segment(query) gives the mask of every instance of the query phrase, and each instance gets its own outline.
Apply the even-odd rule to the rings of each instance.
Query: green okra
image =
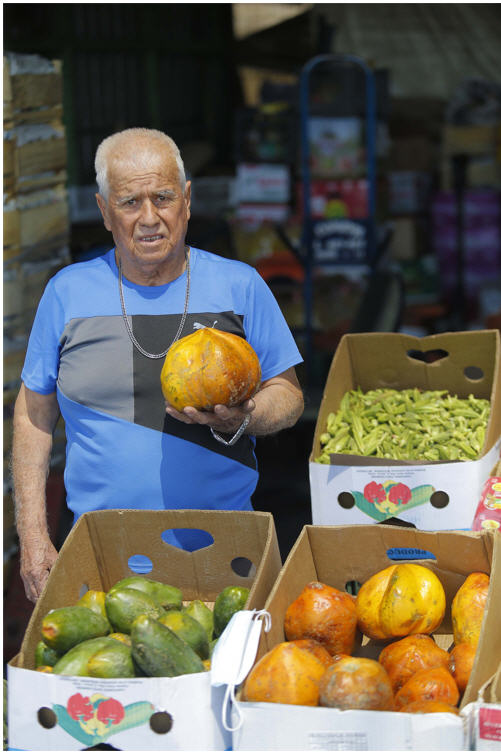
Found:
[[[338,410],[328,414],[326,429],[320,436],[321,453],[315,460],[324,463],[330,463],[330,454],[345,453],[407,460],[450,461],[477,459],[482,452],[490,409],[489,401],[471,394],[466,398],[461,398],[444,390],[422,390],[415,388],[400,390],[380,388],[363,392],[359,387],[344,393]]]

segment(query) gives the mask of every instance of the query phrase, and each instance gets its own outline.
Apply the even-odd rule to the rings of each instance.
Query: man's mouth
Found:
[[[140,238],[141,242],[155,242],[162,239],[163,235],[151,235],[149,236],[143,236]]]

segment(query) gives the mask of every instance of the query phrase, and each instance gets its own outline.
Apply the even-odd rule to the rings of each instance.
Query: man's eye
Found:
[[[136,203],[136,199],[132,198],[128,200],[127,199],[126,205],[131,206],[132,206]]]

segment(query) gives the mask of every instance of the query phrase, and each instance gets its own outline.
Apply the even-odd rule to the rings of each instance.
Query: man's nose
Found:
[[[155,204],[148,198],[146,198],[141,205],[140,221],[141,223],[149,226],[158,223],[158,216],[156,210]]]

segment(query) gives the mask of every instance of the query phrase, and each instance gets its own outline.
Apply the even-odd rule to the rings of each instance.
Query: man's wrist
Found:
[[[216,431],[211,426],[210,429],[212,435],[218,442],[222,443],[227,446],[233,446],[239,439],[242,436],[250,422],[250,415],[246,415],[243,421],[233,436],[228,440],[224,438]]]

